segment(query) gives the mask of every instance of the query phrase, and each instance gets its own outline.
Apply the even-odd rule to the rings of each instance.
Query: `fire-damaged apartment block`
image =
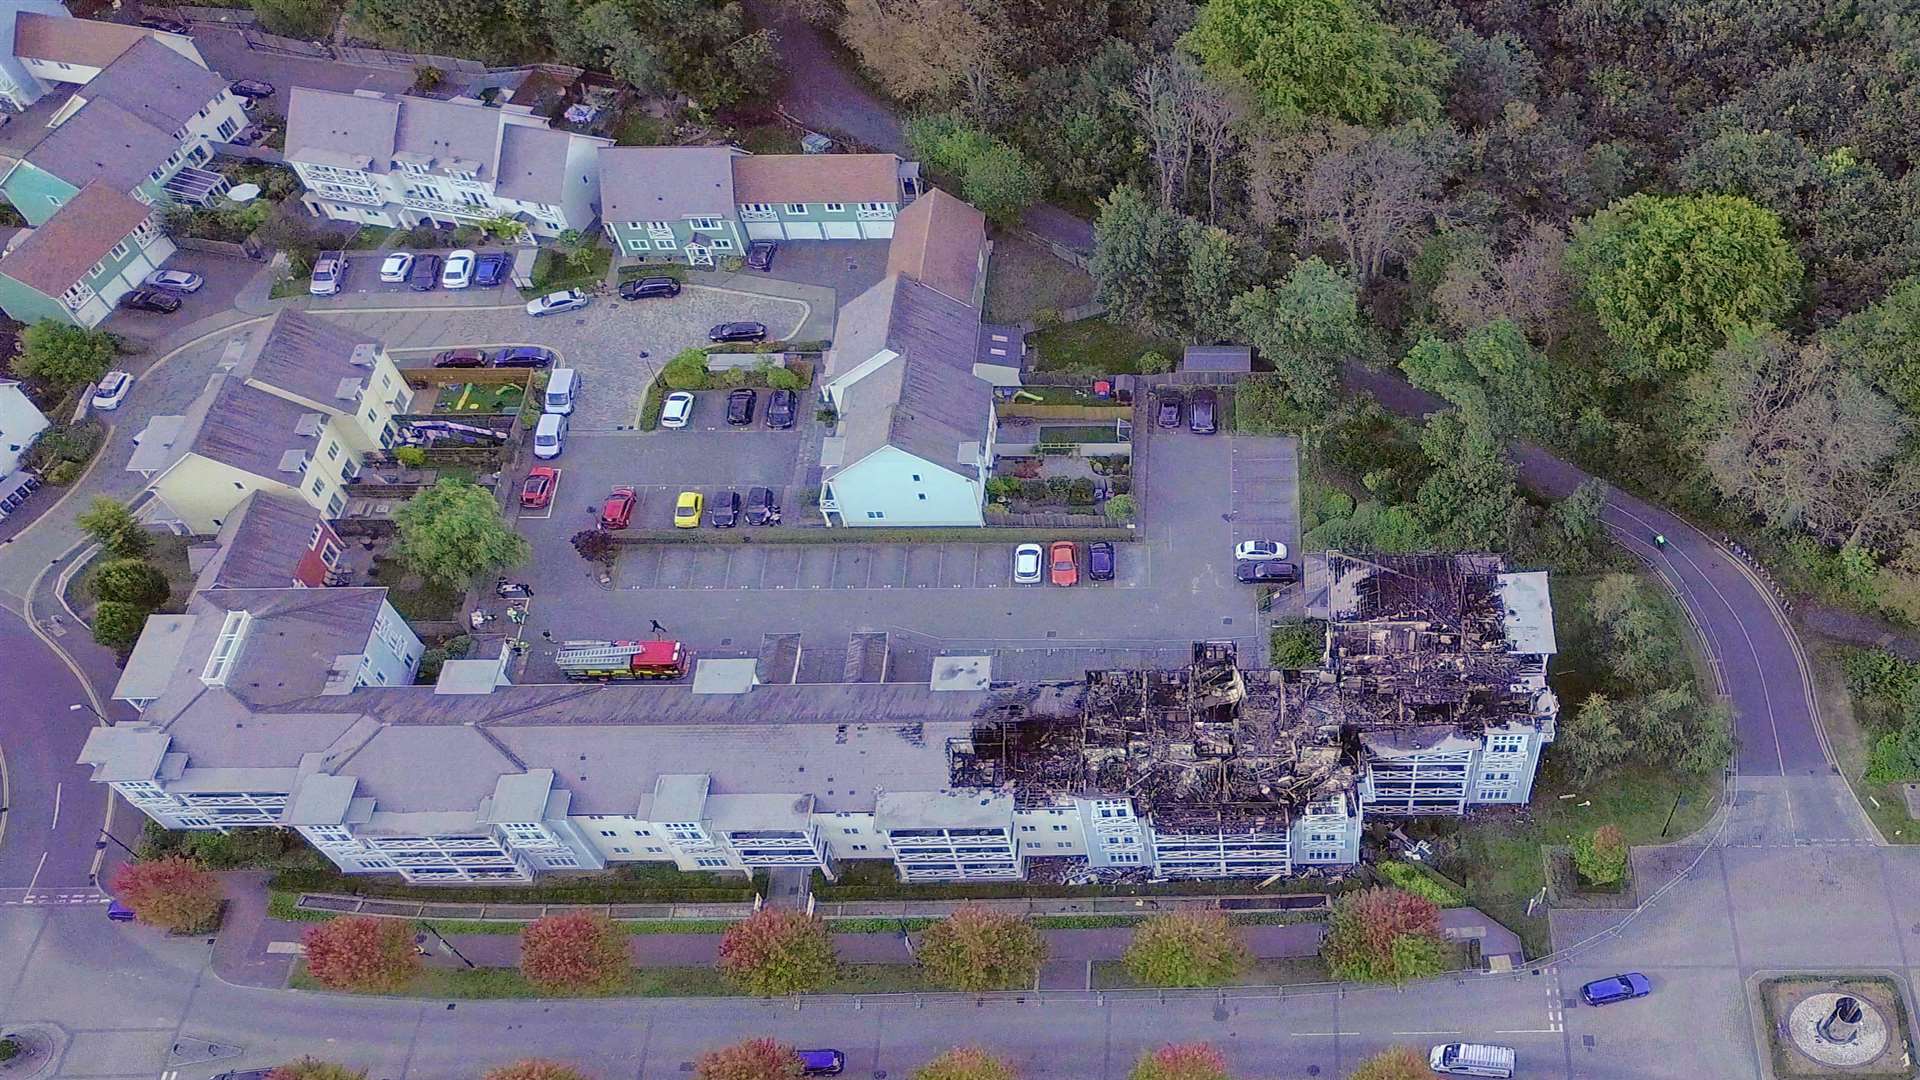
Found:
[[[779,683],[764,659],[702,659],[686,683],[514,685],[508,654],[448,662],[433,685],[407,685],[419,645],[378,589],[287,589],[245,579],[205,580],[183,614],[152,617],[115,695],[142,709],[140,720],[93,731],[80,760],[136,807],[167,828],[294,827],[348,873],[396,873],[415,883],[510,880],[652,860],[710,872],[810,865],[832,876],[846,860],[891,859],[902,880],[1262,876],[1355,863],[1366,814],[1460,814],[1477,805],[1525,802],[1558,711],[1545,672],[1555,646],[1545,573],[1507,573],[1498,555],[1349,556],[1326,556],[1327,645],[1321,666],[1295,672],[1243,666],[1231,642],[1197,642],[1189,665],[1169,670],[1096,670],[1071,683],[992,684],[986,657],[947,657],[926,683],[890,682],[872,661],[877,635],[855,635],[845,683]]]

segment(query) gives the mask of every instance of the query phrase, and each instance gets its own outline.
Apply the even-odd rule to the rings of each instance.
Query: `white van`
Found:
[[[557,458],[562,453],[564,442],[570,422],[566,416],[557,414],[546,414],[541,417],[535,429],[533,443],[533,453],[535,457],[545,459]]]
[[[1430,1049],[1429,1066],[1432,1071],[1443,1074],[1494,1078],[1509,1080],[1514,1076],[1516,1054],[1513,1048],[1504,1046],[1468,1043],[1454,1043],[1434,1046]]]
[[[575,369],[569,368],[556,368],[551,371],[546,387],[543,408],[545,414],[562,415],[570,415],[573,410],[575,394],[580,382]]]

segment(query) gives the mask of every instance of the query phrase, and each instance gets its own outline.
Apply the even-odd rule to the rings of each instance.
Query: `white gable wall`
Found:
[[[981,485],[957,472],[915,456],[896,447],[884,446],[837,473],[828,481],[843,524],[852,527],[931,526],[977,526],[983,524]]]

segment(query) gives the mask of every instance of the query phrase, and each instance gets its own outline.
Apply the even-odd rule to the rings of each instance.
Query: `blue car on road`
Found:
[[[1628,973],[1587,983],[1581,987],[1581,997],[1590,1006],[1604,1005],[1646,996],[1652,991],[1650,981],[1641,973]]]

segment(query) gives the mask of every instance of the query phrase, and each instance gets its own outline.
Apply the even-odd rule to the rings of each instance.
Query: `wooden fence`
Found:
[[[493,70],[478,61],[456,57],[398,52],[383,49],[309,41],[268,33],[237,18],[212,18],[198,21],[238,24],[244,42],[249,49],[305,58],[333,61],[364,66],[414,69],[430,67],[449,74],[480,74]],[[222,12],[229,9],[210,9]]]
[[[1132,419],[1133,407],[1126,405],[1081,405],[1029,403],[1015,401],[1001,403],[996,406],[996,413],[1002,418],[1065,421],[1111,422],[1122,419]]]
[[[1049,513],[1017,513],[989,508],[985,512],[985,521],[989,526],[1006,527],[1081,529],[1110,529],[1117,526],[1103,514]]]

